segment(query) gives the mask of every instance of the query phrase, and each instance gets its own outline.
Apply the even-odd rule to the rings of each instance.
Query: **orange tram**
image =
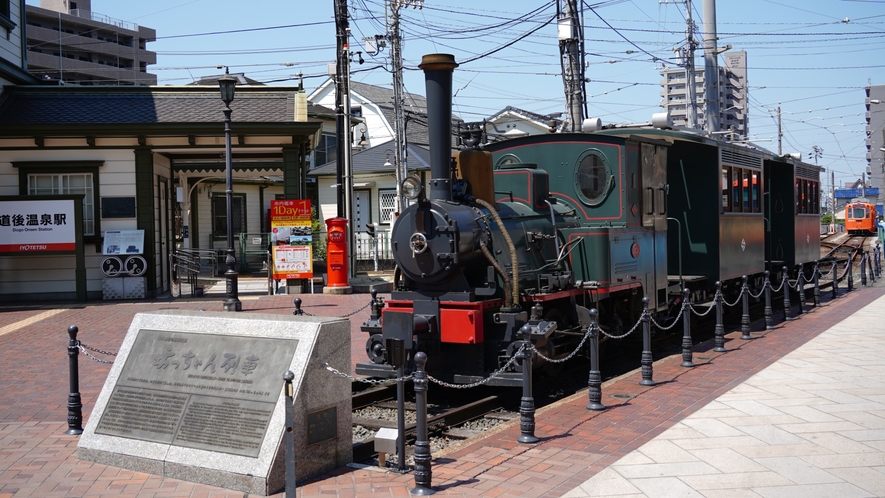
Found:
[[[870,203],[860,202],[854,202],[846,205],[845,212],[845,223],[848,233],[854,235],[874,235],[877,231],[876,222],[877,216],[877,212],[874,205]]]

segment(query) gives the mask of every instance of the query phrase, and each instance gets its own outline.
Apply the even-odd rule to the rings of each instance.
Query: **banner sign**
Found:
[[[297,279],[313,277],[312,262],[312,247],[311,208],[309,200],[272,200],[270,212],[271,239],[273,263],[273,279]]]
[[[75,200],[24,200],[0,201],[0,253],[35,253],[53,251],[76,251],[75,208]]]

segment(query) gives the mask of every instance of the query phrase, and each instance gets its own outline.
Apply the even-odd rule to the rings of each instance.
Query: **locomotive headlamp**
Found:
[[[420,179],[415,176],[408,176],[402,183],[402,192],[404,196],[410,200],[414,200],[418,198],[421,194],[423,190]]]

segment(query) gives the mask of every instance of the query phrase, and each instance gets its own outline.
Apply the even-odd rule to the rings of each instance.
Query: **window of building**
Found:
[[[11,20],[10,9],[10,0],[0,0],[0,25],[10,31],[15,28],[16,24]]]
[[[212,201],[212,235],[214,239],[225,239],[227,235],[227,198],[226,194],[213,194]],[[232,194],[232,218],[231,222],[234,235],[247,231],[246,220],[246,198],[245,194]]]
[[[315,168],[336,160],[337,158],[337,138],[333,135],[322,134],[319,145],[316,149],[314,155],[314,166]]]
[[[387,224],[394,222],[394,215],[396,207],[396,191],[392,189],[390,190],[379,190],[379,203],[380,223]]]
[[[93,184],[93,176],[90,172],[80,174],[29,174],[27,195],[75,195],[80,194],[84,195],[83,202],[83,221],[84,235],[95,235],[95,198]]]

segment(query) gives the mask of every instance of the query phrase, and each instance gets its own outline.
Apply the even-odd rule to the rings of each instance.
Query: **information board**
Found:
[[[139,333],[97,426],[95,433],[252,457],[257,456],[280,392],[279,372],[286,370],[296,349],[297,341],[278,339],[163,331],[143,329]]]
[[[113,231],[109,230],[104,232],[103,251],[103,255],[113,255],[124,254],[131,255],[143,253],[144,239],[144,230],[117,230]]]
[[[312,264],[312,246],[311,209],[310,200],[272,200],[270,212],[271,238],[273,265],[273,279],[292,279],[309,278],[313,277]]]

